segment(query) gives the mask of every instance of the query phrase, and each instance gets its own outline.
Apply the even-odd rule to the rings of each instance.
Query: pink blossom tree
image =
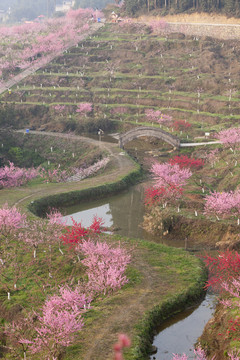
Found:
[[[0,44],[0,51],[3,55],[0,59],[0,73],[5,80],[21,70],[28,68],[35,65],[40,66],[46,64],[54,56],[60,53],[71,45],[77,44],[80,40],[83,33],[89,31],[89,26],[88,21],[91,19],[92,9],[79,9],[77,10],[71,10],[65,17],[52,19],[47,19],[41,23],[25,24],[9,27],[1,27],[0,32],[1,41]]]
[[[168,24],[164,19],[159,19],[161,20],[154,20],[150,22],[150,26],[153,32],[155,33],[166,32],[168,28],[169,25]]]
[[[199,345],[195,350],[194,348],[194,359],[197,360],[208,360],[206,353],[205,352]],[[173,354],[173,356],[172,360],[188,360],[188,356],[185,354],[181,355],[175,354]],[[214,360],[215,356],[210,359],[209,360]]]
[[[222,303],[227,305],[227,307],[235,307],[240,308],[240,276],[239,276],[235,278],[232,278],[230,282],[229,281],[225,281],[221,282],[221,285],[224,290],[231,296],[231,300],[226,303],[225,302],[223,299]]]
[[[45,182],[50,183],[55,183],[66,182],[69,176],[70,171],[64,170],[59,169],[61,168],[51,169],[45,169],[44,167],[40,167],[39,170],[39,175]]]
[[[106,158],[99,160],[92,165],[88,166],[90,167],[82,168],[76,168],[72,169],[73,175],[66,179],[66,181],[79,181],[91,176],[95,175],[98,171],[105,168],[108,163],[109,163],[110,159],[111,158],[107,157]]]
[[[64,228],[66,225],[66,219],[64,222],[63,218],[63,214],[57,209],[52,208],[48,214],[47,212],[47,219],[48,219],[50,224],[52,225],[56,224],[62,226]]]
[[[9,162],[9,166],[5,165],[4,167],[0,168],[0,187],[4,188],[17,187],[25,184],[30,180],[38,176],[38,170],[36,169],[26,169],[17,167],[11,162]]]
[[[169,163],[154,163],[151,168],[150,170],[152,174],[155,181],[155,187],[167,186],[171,186],[182,187],[182,186],[186,185],[187,180],[191,177],[192,173],[188,168],[181,168],[180,166],[176,164],[172,165]]]
[[[192,173],[189,168],[185,168],[181,167],[177,164],[163,163],[154,163],[150,168],[154,181],[154,185],[146,190],[145,195],[145,204],[150,207],[162,204],[165,209],[168,203],[174,203],[180,199],[183,193],[183,186],[186,185],[187,180],[191,177]]]
[[[228,147],[234,147],[238,144],[240,143],[240,128],[229,128],[231,129],[227,129],[220,131],[217,135],[216,133],[216,138],[223,144]]]
[[[32,247],[33,251],[33,256],[35,260],[37,256],[37,250],[41,244],[45,245],[47,249],[45,252],[46,267],[48,267],[49,273],[50,275],[52,271],[51,266],[51,249],[52,245],[59,244],[59,250],[62,254],[60,247],[62,232],[65,228],[65,223],[62,221],[60,212],[56,212],[52,211],[48,216],[50,220],[48,223],[43,219],[38,219],[30,222],[27,227],[18,232],[14,235],[17,242],[21,242],[26,244],[28,246]]]
[[[67,347],[73,343],[75,334],[82,329],[84,324],[81,316],[85,309],[81,308],[85,302],[85,296],[73,291],[73,292],[68,288],[60,289],[60,296],[54,296],[46,301],[42,309],[42,313],[41,317],[36,314],[38,318],[38,324],[35,328],[36,335],[32,340],[22,339],[21,342],[29,344],[29,349],[32,354],[38,353],[45,354],[47,359],[58,359],[64,348]]]
[[[91,112],[92,110],[92,104],[90,103],[80,103],[82,104],[78,104],[77,107],[76,112],[82,115],[85,115],[86,117],[86,114]]]
[[[10,208],[6,202],[5,204],[0,210],[0,227],[1,233],[5,235],[5,236],[13,231],[13,230],[23,228],[26,224],[26,215],[21,213],[15,206],[11,207]]]
[[[240,193],[239,191],[231,192],[233,191],[227,192],[218,192],[214,191],[214,192],[208,195],[206,195],[205,200],[205,205],[204,210],[205,214],[211,214],[227,216],[231,215],[235,215],[235,216],[240,214]]]
[[[219,149],[215,149],[210,151],[209,151],[206,156],[208,163],[210,163],[211,167],[213,168],[217,161],[218,161],[219,153]]]
[[[7,344],[6,346],[11,355],[15,358],[27,359],[27,354],[30,344],[32,344],[32,341],[26,340],[32,337],[33,333],[34,325],[33,314],[29,313],[27,317],[20,317],[14,321],[7,324],[6,323],[4,333],[7,337]]]
[[[86,266],[86,272],[88,279],[88,288],[91,293],[95,294],[104,293],[104,295],[107,293],[120,288],[128,281],[125,272],[127,264],[129,263],[131,258],[124,249],[119,246],[115,248],[110,247],[106,242],[102,243],[98,242],[95,243],[89,239],[90,240],[85,240],[80,244],[76,250],[83,254],[86,257],[82,260],[82,264]]]
[[[31,246],[33,249],[33,257],[36,258],[37,254],[37,248],[38,248],[40,244],[47,243],[49,239],[49,235],[46,229],[46,225],[44,221],[45,220],[35,220],[37,221],[32,221],[24,231],[19,231],[19,232],[15,234],[15,237],[18,242],[22,242],[26,244]]]
[[[155,122],[156,122],[163,125],[168,125],[172,120],[172,116],[165,114],[164,114],[159,110],[148,109],[144,111],[146,112],[145,113],[148,121]]]
[[[56,105],[53,107],[56,112],[62,115],[64,112],[66,108],[66,107],[67,106],[63,105],[57,104],[59,105]]]

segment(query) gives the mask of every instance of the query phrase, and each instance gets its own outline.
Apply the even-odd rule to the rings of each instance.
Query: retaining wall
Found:
[[[168,22],[165,30],[170,33],[175,32],[179,32],[187,35],[204,36],[208,36],[220,39],[231,39],[240,40],[240,25],[234,24],[215,24],[193,23],[177,23],[179,22],[174,23]]]

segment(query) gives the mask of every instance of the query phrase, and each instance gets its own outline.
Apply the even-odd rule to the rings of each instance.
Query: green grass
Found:
[[[134,239],[123,239],[119,236],[114,236],[115,241],[124,240],[125,245],[130,248],[134,245],[134,249],[135,256],[144,258],[145,266],[145,270],[158,274],[159,283],[165,287],[167,282],[167,288],[163,291],[164,295],[159,298],[157,294],[155,300],[151,300],[156,304],[149,309],[147,303],[140,306],[146,306],[146,312],[142,318],[132,319],[131,329],[128,328],[128,332],[132,334],[132,339],[133,345],[125,354],[126,360],[141,359],[145,359],[146,355],[150,348],[153,330],[157,323],[197,301],[203,293],[202,286],[206,278],[206,274],[203,268],[200,260],[179,249],[176,249],[159,244],[151,243]],[[137,289],[141,288],[141,280],[144,276],[138,271],[134,270],[134,262],[131,266],[131,273],[129,283],[117,294],[110,298],[104,298],[101,302],[97,302],[95,307],[86,314],[86,327],[89,327],[90,335],[93,330],[99,327],[103,320],[108,326],[108,316],[111,316],[112,311],[116,305],[121,306],[125,306],[129,297],[135,296]],[[73,360],[83,356],[88,346],[88,341],[92,342],[91,338],[87,341],[85,337],[83,342],[80,333],[79,338],[79,347],[76,345],[67,349],[66,360]],[[164,317],[160,310],[164,308]]]
[[[58,286],[71,283],[73,286],[82,281],[85,277],[84,267],[78,262],[74,252],[68,250],[61,245],[64,255],[59,252],[58,245],[55,240],[49,242],[45,240],[37,249],[37,257],[33,259],[33,248],[21,241],[17,241],[9,234],[6,239],[2,234],[0,249],[1,253],[5,253],[6,249],[15,256],[15,260],[3,268],[1,274],[1,279],[0,296],[5,313],[11,313],[19,306],[23,309],[22,313],[28,312],[33,309],[38,312],[46,298],[57,292]],[[119,236],[110,237],[103,234],[102,238],[113,244],[123,243],[125,247],[129,248],[139,260],[147,264],[147,271],[159,272],[159,281],[168,283],[168,287],[163,298],[171,300],[176,291],[184,293],[193,286],[199,284],[199,280],[204,274],[198,259],[180,250],[140,240],[123,238]],[[135,265],[133,261],[128,267],[126,274],[130,281],[121,289],[111,296],[101,296],[92,302],[92,309],[88,311],[84,317],[86,330],[94,328],[103,317],[109,315],[116,305],[126,306],[121,298],[135,296],[135,288],[140,288],[144,275]],[[81,353],[88,345],[77,342],[67,350],[66,359],[78,359]],[[7,300],[7,291],[11,292],[11,300]],[[157,294],[155,299],[161,304],[164,299],[157,299]],[[19,271],[19,280],[15,279]],[[20,267],[15,268],[15,264],[20,264]],[[15,282],[18,288],[14,290]],[[196,299],[201,295],[196,293]],[[137,326],[136,321],[131,326]],[[108,316],[104,321],[108,322]],[[46,227],[46,234],[49,229]],[[81,339],[81,332],[78,337]],[[31,359],[36,359],[33,355]],[[48,276],[51,271],[51,277]]]

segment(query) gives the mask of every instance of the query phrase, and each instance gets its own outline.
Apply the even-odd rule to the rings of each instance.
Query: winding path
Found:
[[[72,191],[85,189],[90,187],[99,186],[103,184],[115,182],[136,169],[137,169],[137,164],[124,152],[120,149],[116,143],[109,143],[88,138],[82,136],[48,132],[32,131],[30,133],[42,136],[66,138],[69,139],[69,137],[74,140],[79,140],[79,142],[84,142],[96,146],[110,154],[110,163],[111,165],[109,170],[103,173],[91,178],[69,183],[44,183],[33,187],[29,186],[25,186],[17,188],[5,189],[1,190],[0,207],[7,202],[10,206],[19,205],[26,211],[26,208],[30,201],[33,201],[44,196],[52,195],[62,193],[66,193]],[[23,129],[17,132],[24,132]]]
[[[7,201],[10,206],[17,205],[21,207],[26,211],[27,206],[30,202],[43,197],[61,193],[66,193],[72,191],[85,189],[89,187],[99,186],[106,183],[114,182],[128,174],[130,172],[135,170],[137,166],[131,158],[123,151],[119,148],[117,143],[111,143],[92,139],[85,137],[72,134],[71,135],[67,134],[51,132],[30,131],[30,134],[35,134],[39,136],[57,137],[67,139],[78,140],[94,146],[98,146],[101,150],[106,151],[110,156],[112,165],[111,170],[108,171],[91,178],[87,178],[82,180],[69,183],[43,183],[33,187],[28,186],[11,189],[5,189],[1,190],[0,207],[4,205]],[[179,146],[202,146],[214,144],[219,142],[215,141],[214,142],[188,143],[182,144]],[[19,130],[18,132],[24,133],[26,130]]]

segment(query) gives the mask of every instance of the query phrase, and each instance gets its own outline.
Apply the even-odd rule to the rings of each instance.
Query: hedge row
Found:
[[[146,313],[144,317],[137,326],[137,334],[135,338],[134,345],[131,351],[131,354],[127,354],[127,359],[136,360],[144,360],[149,359],[149,354],[151,353],[154,334],[155,329],[159,327],[159,325],[169,318],[178,313],[183,311],[199,302],[199,301],[205,294],[204,286],[206,282],[208,277],[207,270],[199,258],[200,273],[198,278],[194,285],[190,286],[186,291],[179,293],[170,299],[165,301],[161,304],[156,306],[151,310]]]
[[[28,209],[34,214],[38,216],[43,217],[48,213],[50,209],[55,208],[60,208],[70,206],[77,204],[81,202],[94,200],[102,198],[106,196],[113,195],[118,193],[128,188],[139,181],[143,178],[143,172],[141,166],[138,164],[136,169],[119,180],[115,182],[109,183],[94,187],[92,187],[82,190],[78,190],[65,193],[56,194],[41,198],[32,202],[28,205]]]

